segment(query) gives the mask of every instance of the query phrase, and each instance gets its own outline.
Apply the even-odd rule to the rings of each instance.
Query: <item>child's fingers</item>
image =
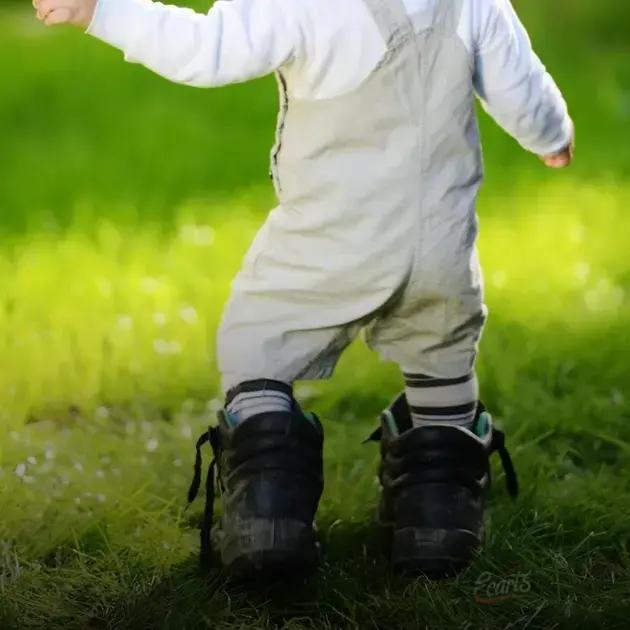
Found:
[[[55,3],[59,0],[35,0],[37,3],[37,17],[41,20],[45,20],[49,13],[55,8]]]
[[[548,158],[544,159],[545,165],[550,168],[559,169],[568,166],[568,161],[562,158],[554,157],[552,158]]]
[[[572,145],[557,153],[541,157],[542,161],[547,167],[557,169],[564,168],[570,166],[573,156],[573,149]]]
[[[47,26],[58,24],[67,23],[71,21],[72,15],[72,11],[68,8],[62,7],[60,8],[54,9],[45,17],[44,21]]]

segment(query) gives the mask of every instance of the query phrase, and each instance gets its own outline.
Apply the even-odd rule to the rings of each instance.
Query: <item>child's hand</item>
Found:
[[[97,0],[33,0],[33,5],[37,11],[37,18],[48,26],[67,23],[84,28],[88,27],[91,21],[97,4]]]
[[[575,145],[575,136],[573,131],[573,136],[569,144],[562,150],[554,154],[543,156],[540,158],[546,166],[556,169],[564,168],[568,167],[572,163]]]

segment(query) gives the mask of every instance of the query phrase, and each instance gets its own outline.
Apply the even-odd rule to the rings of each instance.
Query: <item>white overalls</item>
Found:
[[[438,0],[432,27],[416,35],[401,0],[365,0],[388,43],[388,55],[355,91],[329,100],[301,100],[288,97],[290,90],[282,74],[278,75],[282,98],[276,146],[272,155],[272,172],[279,203],[256,238],[235,281],[218,337],[219,366],[225,391],[243,381],[266,378],[288,382],[329,377],[341,353],[362,328],[368,344],[384,358],[398,363],[405,371],[446,378],[460,377],[471,369],[485,318],[481,276],[475,243],[477,232],[475,201],[482,178],[482,161],[474,104],[472,57],[455,32],[463,0]]]

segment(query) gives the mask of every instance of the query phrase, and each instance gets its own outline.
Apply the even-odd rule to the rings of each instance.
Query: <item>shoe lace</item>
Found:
[[[203,568],[210,568],[212,561],[212,544],[211,537],[214,518],[214,504],[216,487],[219,486],[219,492],[224,492],[224,487],[219,468],[218,462],[221,451],[220,434],[217,427],[210,427],[207,432],[200,436],[196,443],[196,453],[194,465],[194,475],[188,491],[188,505],[186,509],[193,503],[197,496],[200,488],[203,462],[201,448],[208,442],[212,448],[213,458],[209,464],[205,486],[205,506],[200,531],[200,563]]]
[[[518,478],[513,461],[505,443],[506,441],[505,432],[493,427],[493,431],[490,446],[490,454],[498,452],[505,475],[506,487],[508,492],[512,498],[517,498],[519,491],[519,487]],[[380,442],[383,436],[383,431],[380,426],[369,436],[363,441],[363,445],[370,442]]]
[[[508,492],[512,498],[516,498],[519,492],[519,487],[517,474],[510,454],[505,444],[506,440],[504,431],[494,428],[491,440],[490,453],[498,452],[505,475],[506,485]]]

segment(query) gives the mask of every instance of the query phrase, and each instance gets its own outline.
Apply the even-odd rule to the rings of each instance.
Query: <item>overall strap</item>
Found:
[[[463,0],[436,0],[436,5],[435,16],[433,24],[433,31],[443,36],[448,36],[456,34],[463,6]]]
[[[365,4],[370,11],[386,42],[389,53],[393,52],[403,44],[414,36],[413,26],[409,17],[405,6],[402,0],[363,0]]]

